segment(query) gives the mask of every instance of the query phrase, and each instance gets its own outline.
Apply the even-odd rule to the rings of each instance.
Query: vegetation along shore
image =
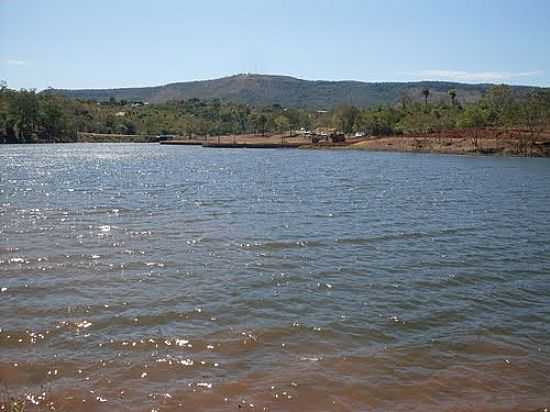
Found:
[[[522,88],[500,85],[480,88],[477,96],[467,88],[463,97],[456,88],[449,89],[443,95],[440,83],[432,82],[433,89],[413,87],[406,88],[397,102],[390,99],[384,104],[358,106],[348,103],[329,102],[326,109],[308,106],[311,102],[306,99],[302,107],[295,104],[287,107],[274,101],[263,105],[219,99],[179,98],[156,103],[138,100],[117,100],[114,96],[107,99],[85,99],[79,94],[50,90],[38,93],[33,90],[12,90],[4,84],[0,89],[0,143],[120,142],[155,142],[161,139],[220,147],[342,147],[354,149],[456,153],[506,154],[532,156],[550,156],[550,90],[542,88]],[[333,136],[346,136],[343,140]]]

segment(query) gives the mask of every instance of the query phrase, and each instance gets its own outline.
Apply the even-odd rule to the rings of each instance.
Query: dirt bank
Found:
[[[488,129],[476,129],[454,130],[446,132],[420,135],[412,135],[369,138],[351,145],[347,148],[356,149],[387,151],[422,152],[450,154],[491,154],[514,155],[541,157],[550,157],[550,132],[540,132],[534,133],[521,129],[513,129],[507,130],[486,128]]]

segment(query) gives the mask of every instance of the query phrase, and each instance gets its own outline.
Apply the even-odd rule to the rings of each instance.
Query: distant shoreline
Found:
[[[426,136],[408,136],[404,137],[399,136],[395,137],[381,137],[354,144],[347,147],[347,149],[360,150],[402,152],[446,154],[463,155],[486,155],[509,156],[538,157],[550,157],[550,140],[542,139],[531,142],[527,142],[520,140],[501,140],[493,138],[481,138],[473,139],[467,136],[450,138],[446,137]]]
[[[335,143],[324,141],[313,143],[310,137],[302,135],[270,134],[261,135],[253,134],[213,136],[197,136],[193,138],[186,138],[179,136],[174,140],[159,141],[158,136],[148,135],[131,135],[113,134],[79,133],[79,140],[73,143],[159,143],[163,145],[192,145],[210,148],[229,149],[235,148],[304,149],[359,150],[416,153],[452,154],[457,155],[493,155],[535,157],[550,157],[550,131],[541,132],[535,136],[519,129],[504,131],[497,129],[466,129],[464,130],[454,130],[444,133],[435,133],[420,135],[382,136],[359,137],[347,136],[345,142]]]
[[[480,128],[476,129],[451,130],[446,132],[417,135],[385,136],[375,136],[363,137],[347,136],[344,143],[335,143],[324,141],[313,143],[311,138],[303,135],[289,136],[282,134],[264,135],[231,135],[211,137],[205,137],[198,139],[185,139],[161,142],[167,145],[201,145],[206,143],[205,147],[228,148],[274,148],[326,149],[383,151],[467,155],[494,155],[536,157],[550,157],[550,131],[542,132],[535,135],[524,129],[512,129],[506,130],[495,128]]]

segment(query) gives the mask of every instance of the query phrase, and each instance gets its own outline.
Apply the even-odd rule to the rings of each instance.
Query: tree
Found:
[[[455,102],[457,94],[457,93],[456,89],[450,89],[448,92],[449,95],[451,99],[451,104],[454,108],[455,105]]]
[[[42,99],[41,110],[41,135],[44,140],[49,141],[64,141],[70,134],[66,116],[64,109],[61,103],[61,99],[55,96],[46,96]]]
[[[486,102],[492,113],[492,117],[494,118],[494,122],[498,124],[504,124],[510,121],[513,115],[514,101],[511,88],[506,85],[499,85],[495,86],[492,86],[488,91],[485,97]]]
[[[422,91],[422,95],[424,96],[425,102],[425,106],[429,105],[428,104],[428,99],[430,95],[430,90],[428,88],[424,88]]]
[[[248,125],[249,109],[241,106],[236,109],[236,118],[237,120],[240,133],[242,133],[246,132]]]
[[[288,119],[289,123],[287,129],[290,133],[293,130],[295,130],[301,126],[305,126],[302,124],[300,124],[301,117],[300,112],[296,109],[288,108],[290,109],[285,109],[284,116]]]
[[[39,104],[38,99],[34,90],[22,90],[14,95],[10,100],[8,115],[17,129],[19,138],[24,142],[27,141],[32,141],[33,133],[35,133],[39,118]]]
[[[279,132],[285,132],[289,131],[290,125],[289,119],[285,116],[284,115],[280,115],[275,118],[275,124]]]
[[[13,142],[15,139],[13,128],[9,119],[8,111],[9,107],[9,100],[11,99],[12,95],[11,91],[7,87],[6,81],[0,81],[0,142]]]
[[[313,122],[312,121],[312,114],[305,110],[300,110],[299,113],[298,122],[297,126],[302,127],[303,127],[307,130],[311,130]]]
[[[380,107],[376,111],[368,110],[362,111],[355,122],[355,131],[363,132],[370,135],[391,135],[396,133],[397,125],[401,116],[400,111],[392,108],[384,108]]]
[[[488,125],[489,121],[489,112],[483,109],[480,105],[476,104],[471,104],[466,107],[464,111],[461,115],[457,122],[457,126],[460,128],[475,128],[484,127]]]
[[[259,129],[261,133],[262,137],[263,136],[265,135],[266,127],[268,120],[267,116],[263,113],[260,114],[255,116],[255,125],[257,130]]]
[[[530,92],[525,103],[521,105],[521,122],[527,127],[528,135],[523,134],[520,138],[520,143],[521,147],[518,148],[518,151],[525,154],[533,155],[533,151],[537,146],[537,141],[544,129],[545,125],[550,116],[550,92],[546,91],[547,92]]]
[[[339,105],[335,110],[333,116],[333,125],[337,128],[344,133],[349,133],[353,132],[356,120],[359,114],[359,110],[355,107],[350,105]]]

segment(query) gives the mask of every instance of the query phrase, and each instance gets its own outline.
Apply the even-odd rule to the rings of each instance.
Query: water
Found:
[[[533,410],[550,405],[550,161],[542,159],[478,157],[336,151],[266,150],[224,150],[153,145],[75,144],[71,145],[0,146],[0,377],[4,392],[28,397],[27,407],[53,405],[59,410],[121,411],[192,410],[347,411]]]

